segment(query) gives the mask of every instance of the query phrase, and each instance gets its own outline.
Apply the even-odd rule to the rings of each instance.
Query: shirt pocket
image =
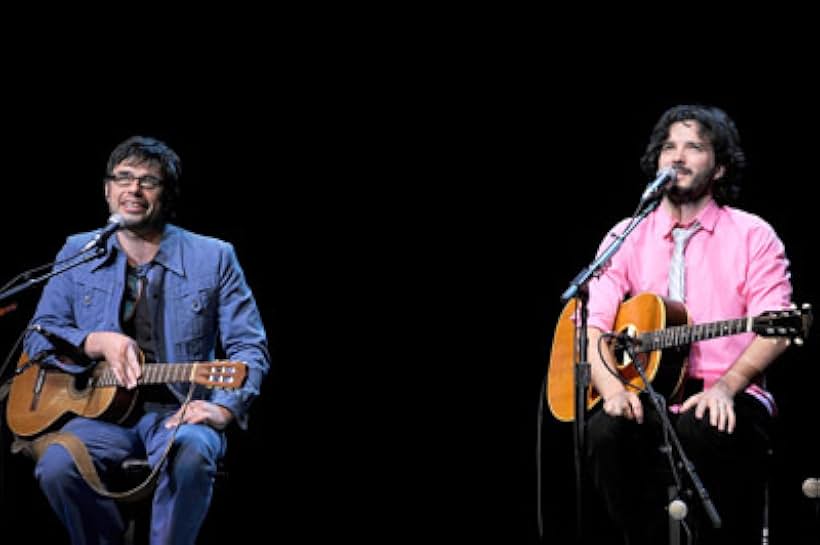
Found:
[[[217,329],[216,288],[203,283],[199,283],[190,289],[178,294],[174,302],[177,320],[176,327],[180,341],[202,340],[212,337]]]
[[[108,314],[107,310],[109,306],[108,304],[112,296],[110,289],[100,285],[80,281],[77,284],[77,296],[74,301],[74,311],[77,324],[80,329],[95,329],[107,327],[106,321]]]

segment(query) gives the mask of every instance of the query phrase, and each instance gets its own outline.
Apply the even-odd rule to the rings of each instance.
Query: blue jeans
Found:
[[[153,498],[151,528],[151,545],[172,545],[194,544],[210,505],[217,462],[224,454],[226,447],[225,434],[203,424],[185,424],[180,427],[165,466],[159,476]],[[62,446],[52,445],[41,456],[35,468],[35,475],[51,506],[68,531],[72,543],[76,545],[118,544],[122,542],[125,524],[114,500],[97,495],[85,482],[67,451]],[[125,458],[146,456],[153,467],[163,453],[173,430],[164,428],[163,423],[172,413],[147,412],[131,427],[80,417],[73,418],[61,430],[75,434],[85,444],[104,483],[108,472],[120,471],[120,464]]]

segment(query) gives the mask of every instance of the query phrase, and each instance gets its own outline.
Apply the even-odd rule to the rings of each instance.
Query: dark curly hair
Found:
[[[662,145],[668,137],[669,127],[678,121],[696,120],[701,126],[701,135],[709,140],[714,150],[716,166],[723,166],[725,171],[723,176],[714,182],[713,195],[716,202],[721,205],[734,203],[740,194],[742,174],[746,164],[746,157],[740,145],[739,133],[733,120],[722,110],[716,107],[700,105],[677,105],[664,112],[653,129],[645,152],[641,159],[641,168],[648,177],[653,177],[657,174],[658,159]]]
[[[174,217],[176,205],[180,196],[181,161],[176,152],[163,142],[154,138],[139,136],[132,136],[121,143],[112,151],[109,157],[106,169],[106,176],[111,175],[115,167],[120,163],[127,160],[132,160],[138,163],[155,163],[159,165],[161,173],[163,189],[162,197],[164,221]]]

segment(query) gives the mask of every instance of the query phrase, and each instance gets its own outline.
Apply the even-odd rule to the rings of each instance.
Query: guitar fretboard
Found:
[[[234,383],[235,369],[216,363],[152,363],[142,365],[143,374],[138,381],[139,385],[191,382],[196,380],[196,374],[202,371],[196,368],[211,368],[208,379],[214,382],[224,383],[226,387]],[[107,368],[95,377],[94,385],[98,387],[118,386],[119,383],[111,369]]]
[[[646,352],[674,347],[719,337],[733,335],[752,331],[753,318],[748,317],[687,326],[675,326],[660,330],[642,334],[638,338],[640,342],[639,352]]]

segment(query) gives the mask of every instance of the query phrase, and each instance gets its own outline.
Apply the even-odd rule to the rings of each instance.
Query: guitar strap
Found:
[[[133,488],[120,492],[109,491],[102,482],[85,445],[77,436],[69,432],[60,431],[47,433],[33,440],[27,440],[16,437],[11,446],[11,453],[22,453],[37,461],[49,446],[56,444],[66,449],[72,458],[80,474],[93,491],[102,496],[124,502],[136,502],[143,499],[153,492],[160,471],[169,454],[180,426],[176,426],[161,456],[146,479]],[[182,417],[191,399],[194,388],[193,383],[190,388],[186,399],[182,406]]]
[[[32,441],[16,438],[10,448],[13,453],[23,453],[36,461],[50,445],[59,445],[66,449],[72,458],[80,474],[89,486],[99,495],[120,501],[129,502],[135,502],[144,498],[152,492],[158,475],[158,470],[168,453],[167,447],[162,457],[146,480],[131,489],[120,492],[109,491],[102,482],[98,474],[85,445],[77,436],[69,432],[58,431],[45,434]]]

